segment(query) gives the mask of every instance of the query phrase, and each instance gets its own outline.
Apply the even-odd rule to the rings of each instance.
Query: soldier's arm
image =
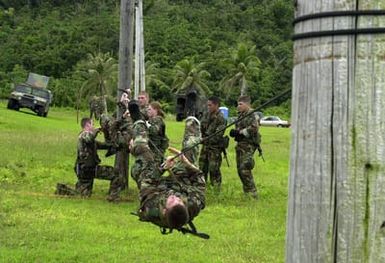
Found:
[[[216,133],[214,134],[217,134],[210,139],[210,143],[213,144],[220,145],[222,142],[222,138],[224,134],[226,125],[226,121],[223,116],[219,116],[216,120],[215,124],[215,129],[213,129],[212,134]]]
[[[149,122],[150,125],[148,129],[150,135],[151,134],[159,134],[162,128],[163,124],[161,117],[158,117],[151,119]]]
[[[247,127],[241,130],[240,129],[240,134],[244,135],[247,139],[248,138],[259,135],[258,134],[259,124],[258,118],[253,114],[251,114],[248,118],[248,123]]]

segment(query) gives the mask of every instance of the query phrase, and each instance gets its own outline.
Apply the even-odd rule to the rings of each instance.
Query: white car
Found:
[[[260,125],[263,126],[280,127],[290,127],[290,123],[288,121],[282,120],[279,117],[275,116],[265,116],[267,117],[263,117],[260,121]]]

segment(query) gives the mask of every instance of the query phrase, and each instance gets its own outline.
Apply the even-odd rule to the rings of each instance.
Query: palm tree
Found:
[[[248,83],[252,82],[252,78],[258,75],[259,71],[259,67],[261,63],[256,54],[256,47],[243,43],[238,44],[238,48],[232,51],[230,59],[227,59],[223,61],[228,68],[228,75],[224,77],[221,83],[222,86],[226,92],[227,95],[230,88],[239,87],[241,95],[247,95],[248,91]]]
[[[117,85],[112,85],[116,82],[117,76],[117,64],[114,58],[111,57],[110,53],[104,53],[106,54],[100,53],[94,54],[89,54],[86,62],[82,67],[85,69],[84,76],[86,80],[83,84],[79,92],[79,98],[86,96],[94,95],[98,93],[103,99],[104,108],[104,112],[107,113],[106,95],[110,94],[114,91],[111,89]]]
[[[161,69],[159,67],[159,63],[155,63],[151,61],[146,61],[145,64],[145,68],[146,76],[145,74],[146,87],[149,86],[158,86],[165,85],[165,83],[161,80],[163,76],[162,75]]]
[[[174,75],[173,90],[179,93],[183,93],[189,90],[195,89],[199,94],[204,95],[211,92],[205,82],[208,77],[210,77],[210,73],[204,69],[206,63],[202,63],[196,64],[193,57],[189,59],[183,59],[182,61],[178,62],[174,69]]]

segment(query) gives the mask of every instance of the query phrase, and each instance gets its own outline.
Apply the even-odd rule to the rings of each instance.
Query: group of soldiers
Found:
[[[122,149],[127,149],[135,159],[131,169],[131,176],[135,181],[139,190],[139,196],[140,206],[136,214],[140,220],[154,223],[162,228],[162,232],[166,234],[166,229],[176,229],[183,232],[191,232],[197,234],[192,221],[205,206],[205,200],[206,182],[210,182],[214,189],[221,191],[222,177],[220,169],[222,161],[222,154],[228,144],[228,137],[223,135],[228,125],[220,109],[220,99],[214,96],[209,98],[207,104],[207,111],[201,119],[190,116],[186,119],[181,151],[169,146],[163,119],[163,113],[158,102],[149,103],[149,95],[145,92],[141,92],[138,97],[138,101],[130,100],[130,93],[128,89],[123,95],[118,104],[123,111],[122,117],[118,119],[102,115],[100,119],[100,129],[94,129],[92,118],[83,118],[81,122],[82,131],[79,133],[75,171],[78,179],[74,189],[64,184],[57,184],[56,193],[62,195],[79,195],[87,197],[91,195],[94,178],[110,180],[110,187],[107,201],[119,201],[119,193],[123,187],[121,175],[118,170],[111,166],[101,165],[97,149],[107,149],[107,155],[111,155]],[[254,166],[254,154],[260,143],[260,139],[258,119],[250,105],[250,98],[242,95],[238,100],[238,118],[235,122],[235,128],[231,130],[229,135],[237,142],[236,149],[237,171],[243,185],[243,190],[245,194],[257,199],[257,192],[252,173]],[[97,135],[101,130],[104,134],[105,142],[100,142],[96,140]],[[166,148],[174,155],[165,158]],[[191,229],[183,228],[188,223]],[[169,176],[162,175],[168,170]],[[199,145],[203,146],[199,153]]]

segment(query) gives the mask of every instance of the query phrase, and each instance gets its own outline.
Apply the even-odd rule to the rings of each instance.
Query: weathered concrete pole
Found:
[[[297,0],[296,5],[292,107],[292,136],[286,246],[286,262],[385,262],[385,227],[380,227],[385,220],[385,15],[385,0]]]
[[[133,35],[132,28],[133,20],[134,0],[121,0],[120,21],[120,30],[119,53],[119,71],[118,86],[117,95],[118,101],[122,94],[122,90],[129,88],[131,88],[132,78],[133,42]],[[129,157],[128,150],[124,149],[117,153],[115,161],[115,166],[120,172],[120,174],[123,178],[125,187],[128,188],[128,171]],[[118,117],[120,118],[123,114],[118,106]]]

